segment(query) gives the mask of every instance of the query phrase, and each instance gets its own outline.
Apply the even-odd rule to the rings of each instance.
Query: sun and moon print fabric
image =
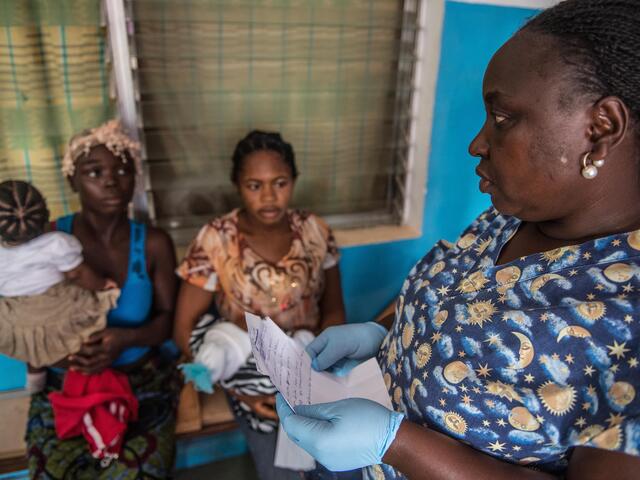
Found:
[[[408,420],[435,429],[503,460],[561,474],[566,467],[571,447],[583,445],[640,455],[640,330],[640,231],[606,237],[521,258],[502,265],[495,264],[501,249],[521,225],[517,218],[502,216],[492,207],[475,220],[454,245],[441,240],[411,271],[398,297],[395,323],[377,355],[395,409],[405,413]],[[364,477],[392,479],[405,478],[388,465],[371,466]]]

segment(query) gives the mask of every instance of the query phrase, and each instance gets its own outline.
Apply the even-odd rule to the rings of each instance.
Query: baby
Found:
[[[29,363],[27,390],[34,393],[42,389],[47,375],[42,367],[51,365],[78,351],[90,335],[105,328],[107,312],[115,306],[119,293],[114,282],[95,273],[83,260],[81,243],[74,237],[62,232],[45,232],[50,217],[44,198],[36,188],[24,181],[10,180],[0,183],[0,295],[0,353]]]

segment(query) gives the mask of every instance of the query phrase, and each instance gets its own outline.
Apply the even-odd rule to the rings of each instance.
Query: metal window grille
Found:
[[[409,158],[411,147],[412,104],[419,0],[394,1],[366,0],[314,1],[288,0],[188,0],[184,1],[124,0],[129,19],[130,47],[138,102],[139,122],[146,145],[150,215],[156,223],[172,232],[178,244],[187,242],[205,221],[238,205],[239,200],[229,179],[232,152],[236,142],[252,129],[278,131],[293,145],[300,173],[293,204],[325,216],[333,226],[352,227],[402,223]]]

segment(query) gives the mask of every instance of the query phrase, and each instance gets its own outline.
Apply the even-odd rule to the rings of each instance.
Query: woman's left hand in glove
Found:
[[[295,406],[295,413],[278,393],[276,404],[282,426],[292,440],[327,468],[333,471],[346,471],[381,463],[384,455],[392,443],[405,415],[390,410],[379,404],[368,399],[355,398],[320,404]]]

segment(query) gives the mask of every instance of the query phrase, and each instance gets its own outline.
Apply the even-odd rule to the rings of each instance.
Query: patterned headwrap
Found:
[[[91,148],[99,145],[103,145],[112,153],[117,157],[119,157],[126,163],[128,159],[125,153],[128,153],[135,163],[137,173],[141,172],[141,150],[140,143],[132,139],[124,130],[119,120],[110,120],[98,127],[80,132],[72,137],[62,161],[62,172],[65,176],[69,177],[73,175],[77,161],[81,156],[88,154]]]

